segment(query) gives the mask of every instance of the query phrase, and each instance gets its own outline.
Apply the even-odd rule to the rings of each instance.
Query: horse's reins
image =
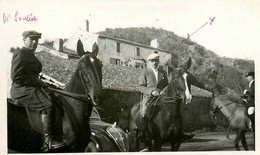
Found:
[[[180,100],[179,95],[180,97],[179,92],[176,87],[174,87],[176,94],[175,93],[176,97],[176,100],[175,98],[161,95],[154,99],[156,100],[152,101],[155,102],[154,106],[157,106],[157,104],[162,97],[162,99],[166,99],[168,100],[163,100],[163,103],[168,103],[166,104],[172,103],[176,103],[176,101]],[[145,127],[147,125],[148,121],[148,119],[146,119],[145,123]],[[152,117],[154,115],[155,111],[153,111],[151,115]],[[175,78],[174,81],[174,85],[176,81],[176,80]],[[149,100],[154,100],[152,98]]]
[[[222,105],[220,108],[219,106],[217,110],[222,110],[220,109],[231,104],[240,100],[242,98],[239,98],[239,99],[231,102],[225,105]],[[215,103],[214,102],[214,104],[215,104]]]
[[[238,98],[240,99],[231,102],[225,105],[220,106],[222,107],[217,107],[217,108],[213,114],[218,111],[222,109],[222,108],[231,104],[240,100],[242,98]],[[237,105],[235,109],[234,107],[234,109],[230,115],[230,116],[227,117],[227,118],[229,122],[229,124],[232,126],[230,123],[230,121],[229,121],[231,116],[232,116],[237,108]],[[221,127],[220,125],[216,125],[218,124],[214,121],[213,122],[216,126]],[[216,102],[212,103],[216,106],[218,106],[214,103]],[[211,117],[212,119],[212,116]]]
[[[66,96],[77,100],[86,102],[87,101],[91,100],[90,97],[89,92],[87,95],[77,94],[79,93],[74,93],[58,89],[50,87],[46,88],[48,89],[55,92]],[[88,90],[86,84],[84,82],[83,75],[82,77],[81,71],[79,71],[80,79],[82,83],[86,93],[87,91],[88,93]]]
[[[87,101],[91,99],[88,97],[85,96],[87,95],[82,95],[80,94],[69,92],[62,90],[61,90],[54,88],[49,87],[46,89],[48,89],[55,92],[63,95],[69,97],[73,98],[77,100],[83,101]]]
[[[212,122],[223,131],[225,130],[222,129],[223,127],[217,124],[216,121],[215,122],[216,116],[215,118],[215,119],[214,119],[212,115],[210,115],[211,117]],[[209,115],[209,114],[208,113],[208,115]]]

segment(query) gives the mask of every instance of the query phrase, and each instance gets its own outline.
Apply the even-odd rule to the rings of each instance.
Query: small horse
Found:
[[[57,140],[62,141],[66,144],[66,147],[59,149],[59,152],[83,152],[85,148],[90,140],[90,132],[89,119],[93,106],[101,105],[102,87],[102,65],[99,59],[97,59],[96,55],[90,52],[84,52],[82,41],[78,40],[77,47],[77,52],[80,57],[76,71],[73,75],[69,83],[66,87],[64,92],[73,96],[73,98],[63,94],[52,93],[52,100],[54,103],[54,116],[53,129],[54,135]],[[28,120],[24,107],[19,107],[10,103],[8,99],[8,148],[14,150],[21,152],[41,152],[42,141],[41,140],[41,135],[32,128]],[[79,98],[74,96],[81,96]]]
[[[190,88],[188,87],[187,80],[187,75],[186,70],[190,67],[191,63],[191,59],[189,59],[187,63],[181,68],[174,69],[169,64],[168,75],[169,84],[163,91],[163,95],[155,99],[158,101],[155,106],[151,106],[152,108],[150,116],[147,117],[151,118],[146,122],[146,135],[148,136],[150,144],[149,147],[149,151],[161,151],[162,144],[167,142],[171,142],[171,151],[177,151],[182,143],[181,138],[183,130],[182,117],[180,111],[180,106],[184,103],[188,103],[187,100],[191,100]],[[141,125],[140,122],[141,117],[140,114],[140,103],[135,103],[131,109],[130,119],[130,123],[129,128],[130,128],[130,132],[136,130]]]
[[[242,144],[242,145],[245,150],[248,150],[248,146],[246,141],[245,134],[250,128],[250,120],[246,114],[245,112],[246,108],[246,106],[244,105],[239,106],[236,102],[231,102],[227,104],[225,104],[226,100],[224,98],[220,97],[216,97],[216,98],[212,100],[212,110],[213,114],[219,110],[222,112],[224,116],[228,119],[231,128],[232,127],[236,132],[236,136],[234,142],[234,143],[236,150],[240,150],[239,145],[240,140]]]

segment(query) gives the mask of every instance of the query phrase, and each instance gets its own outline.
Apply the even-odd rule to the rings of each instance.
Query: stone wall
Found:
[[[198,97],[194,96],[191,103],[186,105],[186,104],[181,105],[181,113],[183,118],[184,124],[184,130],[187,131],[192,131],[206,129],[212,129],[216,128],[216,126],[212,121],[210,116],[209,113],[211,109],[211,102],[212,98],[200,97]],[[120,113],[120,108],[123,107],[129,109],[137,102],[141,102],[141,93],[135,92],[125,92],[107,89],[105,89],[103,93],[105,97],[104,103],[103,103],[102,107],[106,113],[107,117],[110,117],[109,121],[112,123],[116,121],[116,115],[119,111]],[[220,114],[219,120],[218,120],[221,125],[225,126],[226,124],[226,119],[222,116]]]

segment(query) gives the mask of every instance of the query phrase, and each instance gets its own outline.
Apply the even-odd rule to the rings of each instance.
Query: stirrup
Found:
[[[51,143],[45,144],[43,145],[41,149],[44,151],[42,152],[48,152],[49,150],[56,149],[63,147],[66,145],[64,142],[60,142],[52,141]]]
[[[52,149],[57,149],[61,147],[64,147],[65,145],[65,143],[63,142],[58,142],[54,140],[53,139],[52,135],[48,134],[44,134],[43,145],[41,149],[44,151],[42,152],[47,152]]]

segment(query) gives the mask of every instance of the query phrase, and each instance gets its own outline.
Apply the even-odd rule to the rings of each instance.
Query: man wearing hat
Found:
[[[253,71],[252,71],[250,72],[246,75],[246,77],[249,82],[249,91],[248,89],[249,94],[248,109],[247,108],[248,113],[248,117],[250,118],[252,125],[252,129],[254,133],[255,127],[255,121],[254,117],[255,113],[254,114],[255,110],[255,85],[254,76],[255,76]]]
[[[27,112],[27,115],[31,125],[35,130],[43,135],[43,151],[46,152],[50,149],[54,149],[62,146],[65,144],[54,141],[51,130],[51,116],[53,109],[52,103],[49,99],[43,88],[49,87],[48,85],[38,78],[39,74],[42,70],[42,65],[40,61],[35,57],[34,52],[37,47],[39,38],[41,38],[41,34],[33,30],[29,30],[22,33],[24,45],[21,49],[19,48],[13,52],[11,71],[11,78],[13,82],[11,87],[11,91],[10,93],[13,99],[14,99],[25,107]]]
[[[156,53],[152,53],[147,57],[148,63],[147,69],[144,70],[139,79],[139,85],[140,90],[143,94],[143,100],[141,103],[141,109],[140,113],[142,117],[145,117],[146,116],[147,104],[146,104],[152,96],[159,96],[162,89],[166,87],[168,85],[168,81],[167,76],[165,71],[161,69],[158,69],[159,61],[159,55]],[[158,83],[162,84],[159,89],[157,86]]]
[[[159,55],[156,53],[151,53],[147,58],[147,67],[142,73],[139,79],[139,87],[140,91],[143,93],[143,99],[140,104],[141,125],[142,125],[140,130],[141,130],[143,135],[145,128],[145,124],[147,108],[148,108],[147,103],[151,98],[153,96],[159,96],[162,89],[166,87],[168,85],[168,81],[166,73],[164,70],[158,68],[159,62]],[[160,87],[157,87],[157,84],[160,83]]]
[[[151,53],[147,58],[148,63],[147,64],[147,69],[144,70],[139,79],[139,88],[140,90],[143,94],[143,99],[140,104],[141,125],[142,125],[140,130],[144,133],[145,131],[145,124],[147,108],[147,103],[151,98],[153,96],[157,96],[161,95],[163,89],[169,84],[166,72],[163,70],[158,68],[159,62],[159,55],[156,53]],[[184,141],[188,139],[190,139],[196,135],[193,134],[189,135],[185,134],[183,130],[182,131],[182,139],[180,140]]]

